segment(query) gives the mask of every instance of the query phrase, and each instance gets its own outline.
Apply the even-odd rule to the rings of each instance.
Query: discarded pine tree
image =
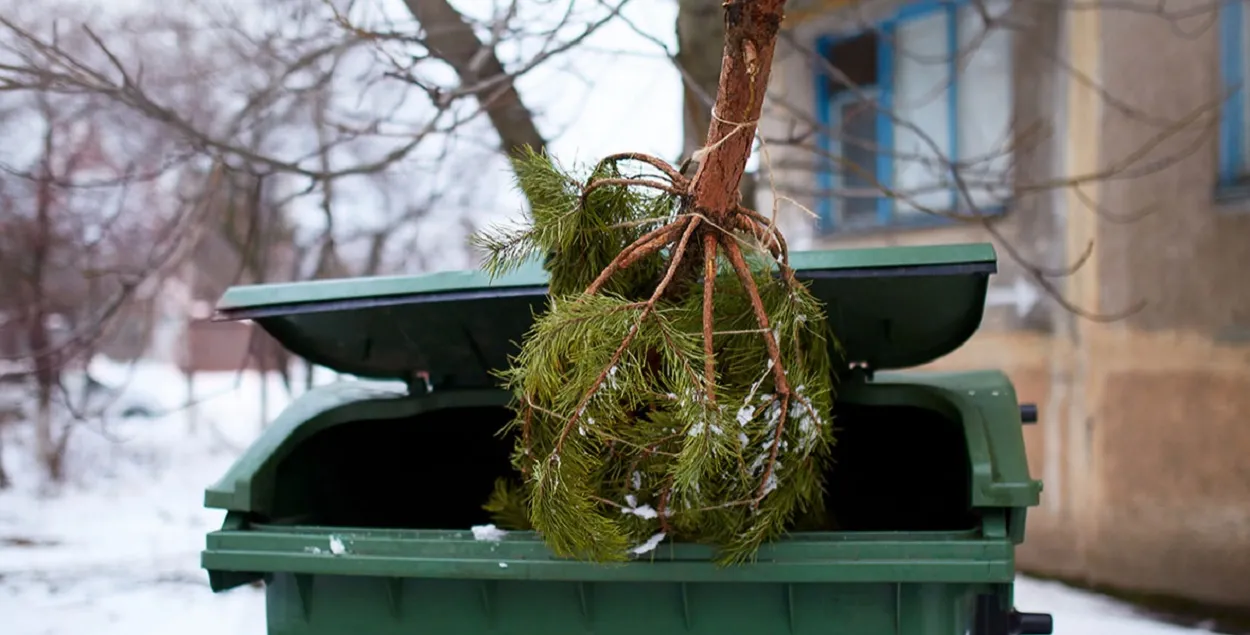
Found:
[[[738,192],[760,114],[784,0],[732,0],[725,5],[726,41],[713,121],[693,179],[658,158],[632,153],[606,157],[581,178],[564,172],[547,157],[530,153],[515,160],[517,179],[532,207],[527,226],[494,230],[477,238],[488,253],[486,269],[497,276],[537,254],[545,254],[550,278],[550,304],[533,326],[503,378],[515,397],[517,444],[514,460],[523,482],[501,483],[487,505],[500,525],[537,530],[557,555],[615,562],[648,552],[666,538],[720,546],[720,563],[751,559],[762,542],[778,537],[800,518],[823,516],[823,479],[831,442],[832,373],[824,309],[790,270],[785,239],[768,217],[742,206]]]

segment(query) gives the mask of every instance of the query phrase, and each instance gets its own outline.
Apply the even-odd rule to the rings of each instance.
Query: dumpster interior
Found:
[[[513,473],[509,459],[514,440],[496,433],[513,415],[501,406],[441,410],[410,419],[361,421],[329,428],[309,437],[284,458],[275,475],[273,523],[391,529],[462,529],[491,522],[483,508],[497,477]],[[837,404],[834,461],[826,486],[832,528],[844,531],[950,531],[976,528],[978,519],[970,503],[970,467],[961,424],[938,412],[911,406]]]

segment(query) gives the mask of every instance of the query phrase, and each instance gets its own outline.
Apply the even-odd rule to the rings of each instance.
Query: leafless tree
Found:
[[[191,277],[210,300],[228,284],[381,273],[426,266],[455,255],[430,249],[429,232],[440,229],[466,238],[474,222],[468,214],[482,191],[480,163],[523,147],[545,148],[535,115],[523,103],[515,80],[569,51],[617,15],[624,3],[510,3],[485,16],[468,16],[443,0],[408,2],[409,16],[386,15],[377,5],[354,1],[296,0],[263,3],[193,0],[174,16],[151,7],[112,12],[63,2],[35,7],[10,3],[0,15],[0,102],[40,115],[47,124],[43,155],[1,156],[6,223],[20,223],[36,238],[89,217],[63,201],[102,197],[115,205],[108,226],[126,224],[131,248],[112,247],[108,257],[126,261],[58,264],[58,274],[91,282],[108,300],[93,302],[94,311],[72,310],[66,333],[54,337],[43,316],[68,312],[53,303],[55,283],[45,264],[25,274],[20,316],[22,348],[2,353],[31,363],[45,403],[62,368],[87,361],[116,322],[143,323],[115,316],[159,295],[166,279]],[[65,168],[61,155],[72,150],[79,120],[91,122],[113,165],[107,174]],[[67,436],[41,432],[39,453],[55,480]],[[98,228],[57,234],[57,249],[77,254]],[[285,368],[288,362],[261,341],[248,346],[263,368]],[[22,264],[49,262],[53,249],[33,239]],[[128,143],[136,130],[160,142]],[[137,203],[139,190],[157,198]]]
[[[149,167],[126,159],[124,155],[143,156],[160,144],[161,138],[121,112],[111,111],[102,101],[37,92],[29,96],[29,108],[4,131],[8,139],[21,139],[18,130],[36,131],[30,148],[11,147],[0,188],[0,274],[4,278],[0,309],[18,336],[19,350],[7,354],[24,362],[35,389],[36,452],[52,480],[60,480],[71,426],[58,426],[52,411],[66,366],[87,364],[125,302],[164,273],[166,259],[180,248],[183,225],[192,214],[176,205],[162,205],[162,184],[157,180],[131,181],[129,176]],[[72,184],[92,180],[119,182],[118,188],[76,187]],[[128,139],[109,139],[102,131],[110,126],[131,131]],[[147,210],[143,217],[125,212],[129,209]],[[72,399],[61,404],[73,407]]]
[[[813,111],[810,81],[788,87],[775,70],[755,151],[760,160],[760,191],[777,207],[802,208],[806,222],[812,222],[814,201],[827,200],[840,210],[861,210],[867,216],[882,199],[916,217],[941,217],[981,227],[1033,281],[1067,311],[1098,322],[1119,319],[1142,308],[1140,303],[1102,314],[1066,300],[1057,280],[1075,273],[1091,255],[1094,244],[1064,262],[1049,261],[1029,245],[1030,238],[1004,233],[1002,208],[1028,212],[1046,208],[1057,193],[1071,192],[1089,212],[1108,222],[1129,223],[1155,210],[1110,210],[1095,204],[1087,192],[1100,184],[1166,171],[1208,143],[1217,130],[1220,98],[1211,100],[1178,117],[1159,117],[1074,67],[1059,41],[1060,24],[1068,15],[1090,9],[1136,13],[1168,24],[1176,38],[1191,38],[1214,28],[1221,1],[1183,3],[1055,0],[969,0],[952,3],[933,17],[951,20],[945,28],[957,38],[954,54],[910,32],[881,29],[882,18],[896,13],[905,2],[898,0],[815,0],[794,5],[787,15],[775,63],[806,67],[798,76],[819,76],[830,99],[838,105],[840,125]],[[1059,81],[1074,80],[1096,95],[1108,111],[1154,130],[1122,159],[1086,172],[1058,174],[1049,168],[1052,156],[1060,151],[1052,102],[1042,102]],[[721,20],[721,3],[708,0],[678,0],[677,52],[665,50],[685,82],[686,154],[695,152],[711,117],[709,90],[714,88],[720,61],[716,24]],[[947,105],[955,78],[979,75],[1006,80],[978,84],[981,112],[977,116],[980,132],[955,153],[953,141],[935,134],[930,118]],[[910,94],[896,88],[893,103],[883,103],[875,87],[876,45],[893,47],[895,66],[905,64],[912,80]],[[879,147],[871,129],[884,119],[895,132],[893,147]],[[880,159],[893,163],[894,181],[882,183],[872,165]],[[1018,94],[1010,94],[1023,78],[1036,85]],[[1019,107],[1020,94],[1033,96],[1040,103]],[[820,35],[832,36],[825,47],[814,45]],[[819,174],[833,175],[823,186]]]

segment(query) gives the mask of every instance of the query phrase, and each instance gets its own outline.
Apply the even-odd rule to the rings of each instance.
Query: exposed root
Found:
[[[774,364],[772,370],[778,391],[789,393],[789,388],[781,360],[779,345],[771,329],[769,321],[760,293],[739,246],[733,240],[721,239],[722,246],[741,283],[747,291],[747,295],[760,328],[768,350],[769,355]]]
[[[787,264],[784,259],[788,257],[788,247],[784,237],[777,226],[769,218],[754,210],[744,207],[739,207],[736,211],[740,220],[739,227],[752,233],[772,250],[776,249],[773,255],[780,255],[783,263]]]
[[[767,217],[754,210],[740,206],[737,210],[739,222],[737,227],[752,234],[766,246],[774,258],[779,264],[783,279],[792,286],[798,284],[793,270],[790,266],[788,246],[783,235],[778,227]]]
[[[685,253],[686,247],[691,236],[700,224],[700,218],[690,218],[679,242],[673,253],[666,275],[657,286],[651,297],[644,303],[636,324],[615,351],[608,364],[600,373],[595,381],[579,401],[577,408],[566,424],[555,446],[552,456],[558,456],[568,436],[574,428],[588,402],[603,384],[611,370],[619,361],[625,351],[635,338],[638,332],[637,324],[641,324],[650,314],[672,280]]]
[[[664,173],[672,183],[677,184],[686,182],[687,180],[681,173],[667,162],[657,157],[641,153],[626,152],[610,155],[604,158],[600,164],[625,160],[632,160],[648,164]]]
[[[659,519],[661,531],[667,534],[671,533],[671,528],[668,521],[669,511],[668,507],[672,492],[673,487],[674,477],[670,475],[666,480],[661,493],[657,506],[657,514]]]
[[[704,280],[702,312],[704,353],[705,357],[704,379],[709,400],[714,402],[715,398],[715,360],[713,340],[714,334],[714,299],[715,279],[717,271],[717,260],[718,242],[715,234],[708,232],[703,236],[704,262]]]
[[[669,224],[647,233],[628,246],[619,254],[612,261],[588,287],[584,293],[591,295],[596,294],[609,279],[616,273],[625,269],[639,260],[661,249],[668,244],[675,235],[682,231],[685,222],[691,222],[687,219],[675,223]]]
[[[768,317],[755,281],[736,242],[729,240],[722,240],[725,251],[740,281],[745,288],[758,324],[763,331],[763,335],[772,365],[775,387],[774,393],[779,396],[781,409],[770,451],[770,455],[761,478],[761,482],[755,501],[756,505],[768,493],[767,486],[775,466],[788,413],[791,392],[777,341],[771,329]]]
[[[595,180],[584,188],[582,194],[582,203],[584,205],[587,198],[592,192],[603,187],[615,185],[618,186],[636,186],[647,187],[663,191],[678,196],[685,196],[685,192],[676,186],[662,183],[644,178],[604,178]]]
[[[703,295],[702,312],[705,395],[714,404],[716,375],[714,337],[715,283],[719,253],[725,254],[744,288],[767,349],[777,402],[781,409],[759,486],[753,499],[746,502],[755,507],[768,494],[786,424],[792,395],[777,339],[773,332],[758,288],[733,231],[742,231],[756,238],[778,262],[783,278],[790,284],[798,284],[788,261],[788,246],[780,231],[770,219],[754,210],[740,206],[725,214],[712,217],[700,212],[679,215],[676,219],[638,238],[618,254],[584,292],[589,295],[598,293],[612,276],[628,268],[643,258],[671,245],[679,234],[664,276],[648,300],[631,305],[642,309],[637,320],[638,325],[648,317],[672,282],[686,256],[690,240],[697,232],[701,241],[703,266]],[[583,189],[583,203],[590,192],[605,186],[639,186],[660,190],[681,197],[689,211],[692,181],[660,159],[639,153],[622,153],[606,157],[603,162],[633,160],[653,166],[668,176],[671,185],[644,178],[606,178],[595,180]],[[636,327],[622,341],[606,366],[579,402],[576,410],[568,419],[555,446],[553,455],[558,455],[589,401],[602,385],[639,331]],[[667,506],[671,483],[661,495],[661,511]]]

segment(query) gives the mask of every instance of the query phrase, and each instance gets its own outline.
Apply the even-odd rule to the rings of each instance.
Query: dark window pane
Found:
[[[853,88],[870,88],[878,84],[878,39],[875,33],[867,33],[840,41],[831,47],[827,60],[842,73],[845,77],[830,73],[828,77],[831,96],[836,96]],[[843,80],[849,80],[850,86]]]
[[[875,178],[877,155],[877,125],[878,117],[872,102],[856,101],[840,106],[840,127],[839,134],[842,153],[840,188],[842,217],[844,222],[858,224],[874,221],[876,213],[876,202],[880,194]]]

